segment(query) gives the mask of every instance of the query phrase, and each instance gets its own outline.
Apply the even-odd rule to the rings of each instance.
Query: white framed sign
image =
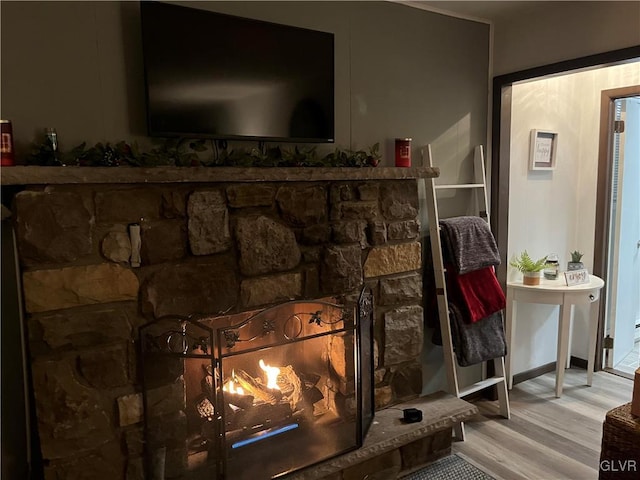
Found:
[[[531,133],[529,163],[529,170],[551,170],[555,169],[556,165],[557,141],[558,137],[558,133],[543,130],[533,129]]]
[[[581,270],[566,271],[564,273],[567,286],[572,286],[577,285],[586,284],[590,283],[590,277],[587,269],[579,269]]]

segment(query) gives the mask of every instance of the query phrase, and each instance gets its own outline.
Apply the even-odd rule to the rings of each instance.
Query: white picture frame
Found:
[[[545,130],[533,129],[531,132],[529,160],[529,170],[554,170],[556,167],[558,133]]]

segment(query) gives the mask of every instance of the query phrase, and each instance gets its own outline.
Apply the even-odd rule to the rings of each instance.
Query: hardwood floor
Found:
[[[607,411],[631,400],[633,381],[605,372],[595,372],[592,387],[585,386],[587,371],[573,368],[566,371],[563,395],[560,399],[554,397],[555,373],[550,373],[516,385],[510,393],[511,419],[507,420],[499,416],[497,402],[480,401],[474,402],[480,408],[480,414],[465,424],[467,441],[454,443],[452,450],[499,480],[597,480],[601,441],[602,424]]]

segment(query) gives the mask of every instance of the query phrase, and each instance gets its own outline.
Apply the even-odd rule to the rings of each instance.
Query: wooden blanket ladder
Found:
[[[482,362],[482,380],[464,388],[459,387],[455,354],[453,349],[452,336],[448,310],[448,301],[439,222],[437,192],[441,190],[464,189],[472,189],[475,193],[474,199],[476,215],[490,223],[490,218],[487,206],[487,196],[483,146],[478,144],[474,151],[474,183],[467,184],[435,185],[435,178],[425,179],[426,187],[426,198],[429,221],[429,229],[431,241],[431,250],[435,280],[439,317],[439,322],[442,334],[444,361],[448,387],[448,392],[460,398],[496,385],[500,414],[506,418],[510,418],[510,411],[504,362],[504,357],[499,357],[492,360],[495,374],[487,379],[486,370],[486,362]],[[434,167],[430,144],[423,149],[423,154],[428,160],[428,166]],[[461,422],[455,430],[456,439],[465,440],[464,426]]]

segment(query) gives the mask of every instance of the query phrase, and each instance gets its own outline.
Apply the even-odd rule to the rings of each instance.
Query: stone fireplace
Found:
[[[167,168],[150,169],[59,167],[17,167],[3,169],[2,184],[22,186],[12,200],[31,362],[31,388],[34,392],[38,434],[46,478],[145,479],[143,367],[140,329],[162,318],[209,318],[217,321],[202,324],[216,336],[219,329],[278,304],[294,301],[308,304],[329,299],[328,304],[355,305],[363,285],[371,290],[375,307],[372,354],[375,410],[419,396],[422,389],[420,356],[423,338],[421,247],[419,236],[417,179],[435,174],[429,169],[239,169],[227,168],[193,169]],[[153,407],[167,410],[166,435],[187,440],[187,419],[172,409],[171,400],[187,395],[189,387],[184,380],[163,385],[167,390]],[[187,456],[166,451],[163,463],[167,478],[180,478],[189,468]],[[140,225],[140,267],[134,267],[131,224]],[[325,339],[319,349],[330,347],[328,356],[345,349],[345,343]],[[255,379],[259,373],[241,362],[239,368]],[[220,382],[239,375],[224,369]],[[228,365],[240,360],[232,355],[226,360]],[[281,359],[276,366],[284,368],[289,364]],[[208,374],[201,374],[197,389]],[[260,449],[260,441],[250,447]]]
[[[155,478],[207,479],[252,480],[258,478],[275,478],[360,447],[373,417],[372,360],[372,293],[365,288],[356,305],[340,305],[331,300],[286,302],[255,313],[196,319],[170,315],[150,322],[140,329],[146,440],[146,478]],[[182,424],[181,435],[176,435],[175,423]],[[178,472],[170,470],[175,463],[184,467]],[[167,472],[166,458],[180,459],[171,461]]]

